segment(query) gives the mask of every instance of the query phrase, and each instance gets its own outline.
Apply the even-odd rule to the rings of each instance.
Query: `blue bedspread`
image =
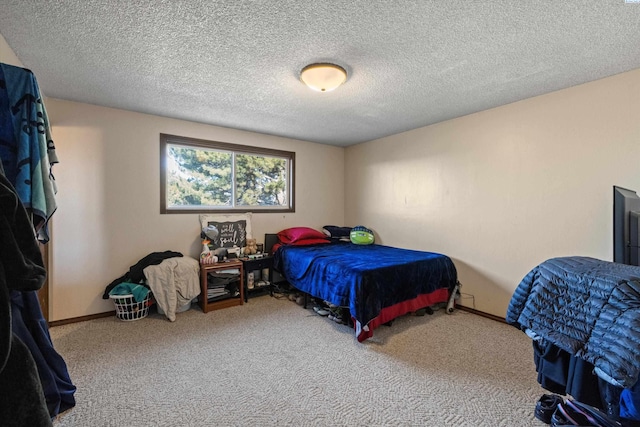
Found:
[[[331,244],[304,246],[281,246],[275,253],[275,266],[295,288],[336,305],[348,307],[352,318],[364,326],[376,318],[383,309],[405,301],[416,299],[419,295],[429,294],[442,289],[451,291],[457,282],[457,272],[451,259],[443,254],[403,249],[379,245],[357,245],[350,243]],[[444,296],[444,302],[448,296],[445,291]]]

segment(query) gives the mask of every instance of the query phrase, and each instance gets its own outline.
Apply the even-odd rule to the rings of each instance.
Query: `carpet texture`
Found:
[[[351,329],[319,316],[310,308],[305,310],[289,300],[263,296],[249,300],[247,304],[204,314],[196,307],[179,314],[173,324],[157,313],[133,322],[124,322],[112,317],[50,328],[54,345],[67,362],[72,379],[77,387],[77,406],[59,416],[54,422],[55,427],[80,426],[496,426],[545,426],[532,415],[536,401],[546,391],[537,384],[530,339],[513,327],[463,311],[448,315],[441,309],[431,316],[405,316],[396,320],[391,327],[382,326],[365,343],[358,343]]]

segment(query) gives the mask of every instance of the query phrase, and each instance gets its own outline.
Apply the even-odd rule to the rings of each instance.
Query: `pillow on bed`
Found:
[[[349,239],[352,228],[350,227],[343,227],[328,225],[323,226],[323,232],[329,237],[334,239],[345,238]]]
[[[319,244],[327,244],[331,243],[328,239],[324,238],[320,239],[305,239],[296,241],[289,244],[289,246],[301,246]]]
[[[328,243],[326,236],[321,232],[311,228],[307,227],[294,227],[283,230],[278,233],[278,238],[281,243],[287,244],[291,244],[296,243],[301,241],[314,240],[322,240],[322,243]],[[308,244],[314,244],[312,243],[305,243]]]

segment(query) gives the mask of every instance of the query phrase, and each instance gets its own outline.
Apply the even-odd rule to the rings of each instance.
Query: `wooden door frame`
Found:
[[[42,286],[38,292],[38,298],[44,319],[48,322],[49,320],[49,252],[47,244],[38,243],[40,248],[46,273],[44,282]]]

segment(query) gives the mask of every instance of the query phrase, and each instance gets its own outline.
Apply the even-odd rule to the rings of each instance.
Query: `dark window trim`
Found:
[[[196,214],[207,213],[211,214],[220,213],[272,213],[295,212],[295,152],[236,144],[173,135],[160,133],[160,214]],[[182,145],[231,151],[237,153],[283,157],[288,159],[290,168],[288,177],[289,179],[289,207],[283,208],[262,208],[258,207],[242,208],[201,209],[196,207],[192,209],[183,207],[177,208],[167,207],[166,192],[167,167],[166,162],[167,145],[172,143]]]

